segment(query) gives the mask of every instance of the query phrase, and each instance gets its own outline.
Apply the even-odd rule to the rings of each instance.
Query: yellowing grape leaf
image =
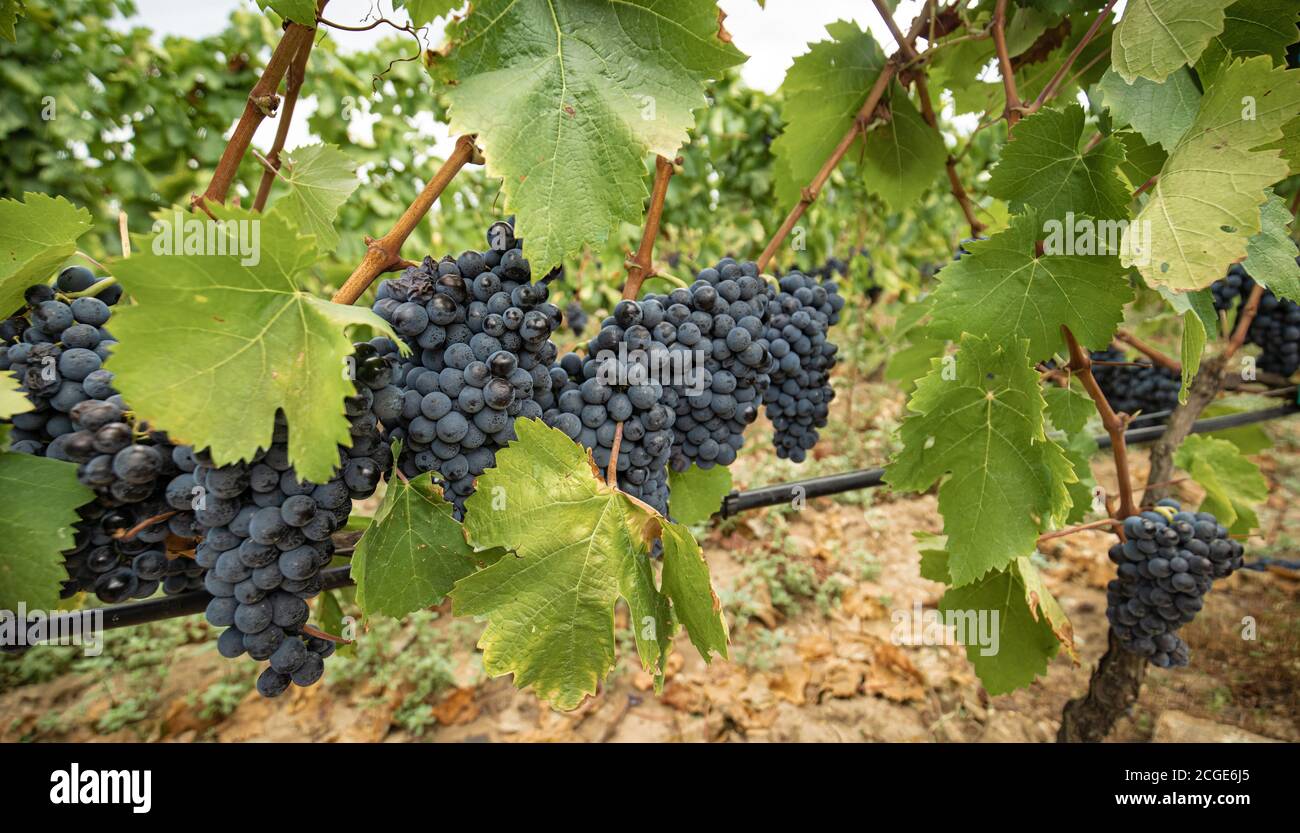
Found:
[[[1097,231],[1107,229],[1113,245],[1119,238],[1119,225],[1080,217],[1077,226],[1048,222],[1059,234],[1047,231],[1044,252],[1068,252],[1067,244],[1076,246],[1072,253],[1037,255],[1036,243],[1046,235],[1036,213],[1013,216],[1010,227],[985,240],[965,243],[969,253],[940,271],[930,334],[956,339],[964,333],[1010,341],[1029,339],[1029,359],[1043,360],[1064,349],[1060,325],[1068,325],[1081,344],[1098,349],[1105,348],[1123,317],[1124,306],[1134,297],[1125,273],[1116,256],[1098,254],[1095,246],[1078,237],[1076,230],[1081,227],[1094,241]]]
[[[23,306],[23,293],[29,285],[48,280],[53,270],[76,251],[76,240],[91,227],[91,215],[86,209],[77,207],[62,197],[51,197],[36,193],[25,193],[22,202],[10,199],[0,199],[0,316],[8,316]]]
[[[1118,173],[1118,167],[1123,158],[1123,144],[1109,137],[1087,151],[1081,147],[1085,113],[1080,105],[1072,104],[1061,110],[1046,109],[1025,118],[1016,128],[989,180],[989,194],[1009,201],[1014,209],[1035,209],[1043,219],[1064,221],[1068,211],[1076,215],[1108,219],[1126,217],[1130,195]]]
[[[667,522],[644,504],[607,485],[591,465],[587,452],[562,434],[534,419],[515,420],[519,439],[497,453],[496,467],[484,473],[466,507],[466,532],[476,549],[500,547],[511,551],[492,564],[458,581],[451,593],[456,614],[486,617],[487,624],[480,640],[485,670],[493,676],[513,672],[517,687],[530,687],[559,709],[572,709],[595,690],[615,662],[614,607],[620,597],[627,601],[642,666],[660,676],[678,621],[687,625],[692,640],[708,658],[712,650],[725,655],[725,628],[700,555],[685,542],[689,536],[681,526],[664,530],[665,576],[661,590],[656,588],[648,548]]]
[[[940,600],[939,609],[946,621],[957,628],[956,638],[965,645],[967,656],[988,693],[995,696],[1029,685],[1035,677],[1046,673],[1048,664],[1063,646],[1074,662],[1078,664],[1071,623],[1029,559],[1021,555],[1003,569],[989,574],[970,585],[949,589]]]
[[[1112,67],[1130,84],[1139,76],[1159,82],[1183,65],[1194,64],[1212,39],[1224,30],[1224,11],[1233,0],[1132,0],[1127,5],[1112,37]]]
[[[517,214],[516,229],[527,240],[533,265],[550,266],[587,244],[602,243],[619,221],[640,225],[646,195],[645,154],[674,157],[693,123],[693,110],[705,106],[705,82],[745,59],[737,49],[719,39],[716,5],[694,0],[487,0],[474,4],[473,13],[449,28],[451,59],[458,83],[448,91],[452,132],[476,134],[485,155],[488,175],[502,178],[506,210]]]
[[[1206,492],[1199,511],[1210,512],[1233,533],[1249,533],[1258,527],[1258,519],[1254,508],[1268,497],[1268,482],[1255,463],[1246,458],[1236,446],[1228,440],[1201,435],[1194,435],[1187,438],[1175,454],[1175,465],[1187,472]]]
[[[1188,69],[1178,69],[1162,82],[1155,82],[1140,77],[1129,85],[1113,69],[1109,69],[1098,84],[1105,104],[1117,124],[1129,126],[1150,142],[1159,144],[1168,150],[1172,150],[1183,133],[1192,125],[1198,112],[1201,94]]]
[[[1147,201],[1124,235],[1123,263],[1137,267],[1150,286],[1180,290],[1200,289],[1222,276],[1225,265],[1244,257],[1249,240],[1261,230],[1261,209],[1268,196],[1267,188],[1287,175],[1288,167],[1277,150],[1257,150],[1262,145],[1280,139],[1282,126],[1300,114],[1300,73],[1273,68],[1269,59],[1263,56],[1230,63],[1220,74],[1218,81],[1205,92],[1197,118],[1170,154]],[[1134,245],[1134,234],[1150,238],[1145,246]]]
[[[438,605],[458,580],[500,557],[504,551],[497,549],[476,553],[466,540],[462,526],[452,516],[452,508],[433,483],[431,473],[425,473],[409,481],[394,477],[389,481],[386,494],[374,519],[357,544],[352,559],[352,576],[357,586],[356,602],[367,616],[378,614],[400,619],[411,612]]]
[[[16,414],[23,413],[31,410],[35,407],[33,402],[26,397],[17,378],[8,372],[0,372],[0,453],[9,448],[8,437],[10,425],[7,421]]]
[[[72,526],[78,521],[77,507],[94,500],[94,493],[77,480],[77,465],[48,458],[10,452],[0,452],[0,610],[15,611],[20,601],[33,610],[53,610],[58,602],[62,582],[68,579],[62,552],[73,546],[75,536]]]
[[[141,240],[138,252],[115,264],[115,273],[136,304],[117,306],[111,328],[119,340],[106,366],[115,373],[115,385],[139,417],[168,432],[174,440],[209,449],[217,465],[250,459],[260,448],[270,448],[275,412],[283,409],[289,421],[288,455],[301,478],[319,483],[328,479],[338,463],[338,446],[352,444],[342,400],[355,392],[347,364],[353,350],[346,329],[361,324],[397,339],[388,324],[367,309],[330,303],[307,292],[302,282],[315,258],[314,238],[301,236],[280,216],[219,207],[212,209],[224,223],[219,230],[202,216],[176,214],[172,224]],[[177,242],[174,223],[181,223],[183,241],[190,232],[225,241],[226,254],[170,254]]]
[[[954,359],[937,361],[909,399],[909,414],[899,431],[902,447],[886,470],[886,481],[897,490],[923,492],[940,480],[939,503],[951,557],[949,569],[955,586],[971,583],[989,571],[1005,567],[1023,553],[1032,551],[1042,528],[1062,521],[1071,506],[1066,486],[1077,478],[1062,449],[1046,437],[1044,426],[1045,405],[1037,373],[1028,358],[1024,339],[1003,343],[966,334]]]

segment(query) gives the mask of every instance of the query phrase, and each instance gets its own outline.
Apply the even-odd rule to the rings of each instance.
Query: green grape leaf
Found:
[[[474,572],[482,564],[493,563],[504,553],[499,549],[477,554],[466,540],[462,527],[452,516],[452,508],[432,481],[432,474],[427,472],[407,482],[397,477],[390,479],[385,496],[374,519],[357,544],[352,560],[352,576],[357,585],[357,603],[367,617],[377,614],[399,619],[412,612],[438,605],[457,581]]]
[[[1136,266],[1150,286],[1179,290],[1202,289],[1223,275],[1225,265],[1244,257],[1249,240],[1261,230],[1261,209],[1268,196],[1267,188],[1287,175],[1287,165],[1276,152],[1255,149],[1280,137],[1282,126],[1300,114],[1300,73],[1274,69],[1266,56],[1231,62],[1221,73],[1218,82],[1206,90],[1195,124],[1178,141],[1134,223],[1126,229],[1121,257],[1126,266]],[[1135,245],[1134,235],[1138,233],[1147,245]]]
[[[878,125],[866,134],[862,165],[867,187],[880,195],[892,210],[901,211],[910,206],[934,181],[944,167],[947,151],[940,133],[928,124],[899,86],[892,85],[890,117],[884,124]]]
[[[583,0],[488,0],[475,4],[472,14],[448,28],[455,47],[451,59],[458,83],[449,90],[451,130],[457,134],[477,134],[491,176],[502,178],[506,210],[517,215],[516,229],[526,238],[534,265],[551,266],[588,244],[602,244],[619,221],[640,224],[646,194],[645,154],[674,157],[694,122],[693,111],[706,105],[705,82],[745,59],[737,49],[719,39],[716,6],[696,0],[631,0],[627,2],[587,2]]]
[[[1207,334],[1212,333],[1218,333],[1220,325],[1219,313],[1214,304],[1213,294],[1208,288],[1191,292],[1173,292],[1163,287],[1157,287],[1157,291],[1171,306],[1174,311],[1181,316],[1189,313],[1194,313],[1201,323]]]
[[[1252,424],[1208,433],[1204,435],[1231,441],[1243,455],[1254,455],[1273,447],[1273,440],[1260,424]],[[1202,412],[1202,418],[1207,418],[1243,413],[1247,410],[1220,402],[1215,402],[1208,405]]]
[[[333,251],[339,244],[339,235],[334,226],[338,211],[360,183],[356,175],[357,164],[333,145],[316,144],[285,152],[280,175],[289,189],[274,202],[273,210],[282,212],[292,225],[296,225],[303,234],[316,235],[318,249],[323,252]]]
[[[503,547],[512,553],[457,582],[451,593],[456,614],[486,617],[487,624],[479,643],[486,672],[494,676],[513,672],[517,687],[530,687],[559,709],[573,709],[607,676],[615,661],[614,606],[620,596],[628,602],[642,666],[660,675],[676,628],[678,609],[694,643],[717,647],[715,625],[696,633],[707,619],[700,614],[705,604],[715,605],[710,585],[685,586],[707,575],[678,538],[682,528],[664,533],[665,557],[675,561],[671,579],[657,590],[647,550],[650,540],[669,524],[645,505],[603,483],[585,450],[538,420],[520,418],[514,423],[519,439],[497,453],[496,467],[484,473],[466,507],[466,532],[475,548]]]
[[[968,658],[987,692],[995,696],[1026,686],[1046,672],[1048,664],[1063,646],[1077,664],[1071,623],[1029,559],[1021,555],[1002,569],[988,575],[973,584],[948,590],[938,603],[945,620],[958,623],[958,639],[965,644]]]
[[[709,469],[702,469],[693,464],[686,472],[669,469],[669,506],[671,515],[680,523],[687,525],[703,523],[720,510],[723,500],[732,490],[732,480],[730,471],[726,466],[716,465]]]
[[[1076,245],[1073,253],[1037,255],[1035,247],[1043,232],[1036,213],[1014,215],[1008,228],[985,240],[966,243],[969,253],[940,271],[931,333],[955,339],[965,332],[985,337],[1029,340],[1029,358],[1037,362],[1063,350],[1062,325],[1068,325],[1080,343],[1093,348],[1105,348],[1123,318],[1124,306],[1134,298],[1125,271],[1113,255],[1098,255],[1098,247],[1077,238],[1073,228],[1049,219],[1050,232],[1043,250],[1069,252],[1068,245]],[[1111,228],[1110,238],[1119,238],[1119,225],[1080,218],[1074,222],[1092,237],[1094,228]]]
[[[946,537],[925,532],[914,532],[913,536],[917,539],[920,556],[920,565],[919,572],[922,578],[945,584],[951,584],[951,577],[948,570],[949,555],[944,548],[946,544]]]
[[[1293,0],[1239,0],[1226,9],[1224,30],[1212,39],[1196,64],[1197,73],[1203,85],[1208,86],[1214,82],[1223,66],[1232,58],[1241,58],[1265,55],[1270,57],[1274,65],[1283,66],[1286,62],[1287,47],[1298,40],[1297,25],[1300,10]]]
[[[315,611],[318,628],[325,633],[333,635],[344,635],[344,613],[339,599],[340,591],[336,590],[328,590],[318,595],[315,606]],[[343,656],[350,656],[355,655],[355,644],[349,643],[344,643],[336,645],[336,653]]]
[[[16,43],[16,24],[18,16],[23,12],[23,8],[19,0],[1,0],[0,5],[0,36],[11,43]]]
[[[838,21],[827,26],[828,39],[812,44],[808,52],[795,58],[781,85],[783,133],[772,142],[771,151],[776,161],[775,184],[777,199],[781,204],[792,204],[799,199],[801,189],[810,181],[852,124],[885,62],[885,56],[872,36],[851,22]],[[862,152],[862,146],[856,143],[847,154],[854,159]]]
[[[1090,397],[1071,387],[1061,387],[1054,384],[1045,387],[1043,392],[1047,410],[1047,414],[1052,426],[1068,434],[1074,434],[1082,430],[1089,420],[1096,412],[1096,408]]]
[[[720,600],[712,590],[708,567],[698,543],[681,523],[671,523],[662,526],[663,561],[662,592],[672,603],[671,609],[674,616],[684,627],[692,643],[703,658],[709,662],[715,653],[724,659],[728,658],[728,632]]]
[[[1183,328],[1180,345],[1181,388],[1179,394],[1179,404],[1185,404],[1198,371],[1207,341],[1208,334],[1204,323],[1196,313],[1190,310],[1182,314]]]
[[[1297,250],[1296,243],[1292,240],[1290,226],[1294,218],[1285,200],[1270,191],[1261,212],[1261,231],[1251,238],[1247,246],[1247,256],[1242,268],[1277,295],[1300,303],[1300,265],[1296,261]]]
[[[1160,145],[1155,143],[1148,144],[1141,135],[1127,130],[1114,134],[1114,138],[1123,143],[1125,157],[1119,168],[1128,182],[1131,191],[1135,191],[1153,177],[1158,175],[1167,159],[1167,155]]]
[[[78,521],[77,507],[94,500],[95,494],[77,480],[77,465],[48,458],[10,452],[0,452],[0,610],[16,611],[20,601],[32,609],[51,610],[58,604],[61,583],[68,578],[62,553],[74,544],[73,524]]]
[[[269,8],[274,11],[282,18],[313,28],[316,24],[316,0],[257,0],[259,7],[264,11]]]
[[[1065,525],[1080,523],[1093,511],[1094,491],[1097,485],[1091,469],[1091,458],[1099,449],[1096,439],[1091,435],[1083,433],[1073,433],[1062,446],[1063,451],[1074,470],[1077,480],[1066,485],[1071,499],[1071,507],[1069,513],[1061,522]]]
[[[1084,110],[1077,104],[1071,104],[1063,110],[1046,109],[1025,118],[1017,127],[988,183],[989,194],[1010,202],[1015,211],[1025,207],[1037,210],[1043,218],[1063,220],[1071,210],[1075,215],[1109,219],[1126,217],[1130,195],[1116,169],[1123,158],[1123,144],[1111,138],[1104,139],[1089,151],[1079,148],[1084,128]]]
[[[7,316],[23,306],[23,293],[29,285],[48,280],[52,271],[76,251],[76,242],[91,226],[91,215],[86,209],[77,207],[63,198],[34,193],[25,193],[22,202],[0,198],[0,316]]]
[[[1160,84],[1140,77],[1131,84],[1127,83],[1112,69],[1108,69],[1098,84],[1105,104],[1117,124],[1129,126],[1149,142],[1161,144],[1166,150],[1172,150],[1179,139],[1193,123],[1199,108],[1201,94],[1188,69],[1178,69]]]
[[[898,433],[903,447],[886,470],[886,481],[896,490],[920,492],[942,479],[938,500],[951,557],[949,567],[955,585],[969,584],[990,570],[1005,567],[1020,554],[1032,551],[1041,528],[1061,520],[1071,507],[1066,485],[1076,477],[1062,449],[1044,435],[1045,405],[1037,373],[1028,359],[1025,340],[1005,343],[966,334],[953,361],[934,360],[931,372],[919,383],[909,402],[909,414]]]
[[[885,378],[901,385],[906,393],[913,390],[917,381],[927,373],[933,360],[944,355],[947,343],[947,339],[916,338],[907,346],[891,352],[885,370]]]
[[[224,223],[212,237],[226,241],[227,254],[175,255],[176,235],[201,234],[217,225],[177,211],[170,226],[160,226],[152,239],[142,239],[140,251],[116,263],[115,272],[136,304],[116,307],[111,328],[119,340],[106,366],[115,373],[115,385],[139,417],[168,432],[174,440],[209,450],[218,466],[252,458],[259,448],[270,448],[276,410],[284,410],[289,422],[289,458],[303,479],[324,483],[338,464],[338,446],[352,444],[343,399],[356,392],[349,372],[352,347],[346,329],[360,324],[397,339],[388,324],[367,309],[330,303],[310,295],[302,285],[315,258],[314,238],[301,236],[278,214],[259,215],[242,209],[217,207],[212,210]],[[252,255],[240,255],[239,239],[256,244],[243,247]],[[159,350],[158,344],[180,345],[177,349]],[[231,417],[237,402],[238,418]]]
[[[463,0],[395,0],[394,7],[404,7],[410,16],[413,25],[418,28],[428,25],[436,19],[442,17],[466,4]]]
[[[1268,482],[1255,463],[1246,458],[1232,442],[1203,435],[1188,436],[1175,454],[1175,465],[1187,472],[1206,492],[1199,510],[1211,513],[1233,533],[1249,533],[1258,527],[1258,518],[1253,507],[1268,498]]]
[[[1158,83],[1185,64],[1194,64],[1213,38],[1223,31],[1225,23],[1224,11],[1233,0],[1141,0],[1127,5],[1112,37],[1112,66],[1129,84],[1140,76]]]

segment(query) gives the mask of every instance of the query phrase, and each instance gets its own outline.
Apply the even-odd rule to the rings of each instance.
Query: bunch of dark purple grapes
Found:
[[[1151,365],[1137,366],[1127,365],[1093,365],[1092,372],[1113,410],[1130,414],[1162,412],[1172,410],[1177,406],[1182,381],[1179,375],[1165,368]],[[1114,362],[1129,362],[1123,351],[1112,348],[1105,351],[1093,352],[1090,357],[1095,361]]]
[[[1188,647],[1176,631],[1194,619],[1215,579],[1227,577],[1243,565],[1243,546],[1229,537],[1227,529],[1209,512],[1184,512],[1177,501],[1165,499],[1153,509],[1125,519],[1123,527],[1126,541],[1112,546],[1108,556],[1118,567],[1118,576],[1107,585],[1107,616],[1114,634],[1125,649],[1145,657],[1159,667],[1186,666],[1189,659]]]
[[[403,441],[398,466],[408,478],[432,470],[461,518],[465,501],[474,491],[475,478],[494,465],[496,452],[515,438],[515,417],[541,418],[544,410],[537,399],[550,391],[557,350],[549,338],[564,320],[559,309],[549,302],[548,278],[532,283],[531,268],[509,221],[500,221],[489,227],[487,251],[469,251],[437,260],[429,257],[397,278],[381,282],[373,309],[395,329],[414,351],[410,358],[398,360],[393,379],[402,392],[401,402],[376,399],[375,413],[388,430],[387,437]],[[396,344],[380,347],[386,356],[396,357]]]
[[[1270,290],[1264,290],[1257,311],[1247,332],[1247,340],[1262,349],[1257,367],[1264,371],[1288,377],[1300,369],[1300,305],[1292,300],[1278,297]],[[1251,293],[1256,283],[1240,264],[1233,264],[1225,277],[1211,286],[1216,309],[1227,312],[1239,298],[1243,302]]]
[[[346,524],[354,500],[369,497],[393,462],[372,405],[382,398],[400,397],[391,381],[396,361],[381,355],[371,342],[354,345],[355,393],[346,402],[352,445],[341,449],[335,475],[324,484],[300,480],[289,460],[287,422],[278,414],[271,446],[248,461],[216,467],[206,453],[191,454],[165,491],[171,507],[192,509],[203,534],[193,559],[204,571],[204,585],[213,597],[206,610],[207,621],[213,626],[227,628],[218,639],[218,652],[231,659],[246,653],[256,661],[271,661],[256,682],[259,693],[270,698],[283,693],[291,683],[306,687],[320,679],[324,660],[333,650],[333,643],[304,632],[309,615],[307,600],[323,591],[321,570],[329,564],[336,550],[331,536]]]

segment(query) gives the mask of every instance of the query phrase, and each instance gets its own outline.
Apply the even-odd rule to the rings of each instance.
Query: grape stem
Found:
[[[367,238],[367,253],[358,266],[332,298],[333,303],[353,304],[381,273],[410,264],[400,257],[400,248],[458,172],[468,163],[482,164],[482,158],[471,135],[463,135],[458,139],[454,150],[386,236],[376,240]]]
[[[304,624],[301,628],[303,635],[314,637],[334,643],[347,645],[352,644],[352,640],[346,639],[340,636],[336,636],[328,633],[308,624]]]
[[[224,151],[205,192],[191,198],[191,205],[207,212],[207,202],[224,203],[242,160],[250,145],[257,128],[266,116],[274,113],[280,102],[277,90],[293,59],[304,45],[312,42],[316,29],[296,22],[289,22],[261,76],[250,92],[243,112]],[[322,11],[328,0],[317,0],[317,15]]]
[[[978,219],[968,194],[960,180],[956,169],[957,159],[949,152],[945,164],[952,194],[960,206],[970,228],[972,237],[978,237],[988,227]],[[909,63],[916,63],[920,58],[913,45],[900,30],[884,0],[873,0],[878,11]],[[938,132],[939,128],[929,92],[924,67],[918,67],[917,71],[909,73],[914,81],[921,107],[923,117],[929,126]]]
[[[1093,399],[1104,426],[1111,439],[1119,490],[1120,503],[1115,516],[1121,520],[1135,514],[1136,510],[1133,498],[1133,488],[1129,469],[1125,433],[1129,417],[1125,414],[1117,414],[1110,405],[1091,371],[1091,360],[1068,327],[1062,324],[1061,329],[1069,348],[1070,360],[1067,366],[1071,373],[1078,376],[1089,396]]]
[[[646,277],[645,281],[654,280],[661,280],[670,283],[675,286],[681,288],[689,288],[689,285],[682,279],[672,275],[666,274],[656,273]]]
[[[88,261],[106,275],[110,270],[90,255],[82,250],[76,250],[74,254]]]
[[[1133,347],[1146,356],[1155,364],[1177,373],[1181,373],[1181,363],[1163,353],[1157,348],[1145,342],[1128,331],[1119,330],[1116,335],[1116,339],[1121,342]]]
[[[1119,521],[1113,518],[1106,518],[1100,520],[1068,527],[1052,532],[1040,535],[1037,540],[1037,545],[1041,546],[1044,542],[1054,539],[1069,536],[1083,531],[1104,528],[1120,529],[1122,526]]]
[[[1225,359],[1231,359],[1240,348],[1244,345],[1251,325],[1257,313],[1265,288],[1262,284],[1256,282],[1242,307],[1236,326],[1225,350]]]
[[[617,468],[619,455],[623,432],[623,421],[617,423],[614,437],[611,446],[611,450],[610,461],[607,467],[606,481],[609,486],[617,490],[618,486],[617,481]]]
[[[62,297],[68,299],[74,299],[84,297],[95,297],[110,286],[117,284],[117,278],[110,276],[97,281],[89,287],[80,291],[68,293],[57,293]]]
[[[641,240],[635,255],[626,262],[627,276],[622,295],[623,299],[634,300],[639,296],[642,283],[647,279],[657,274],[653,267],[653,247],[658,233],[669,181],[673,173],[673,164],[681,164],[680,158],[672,161],[657,155],[655,166],[655,176]]]
[[[263,173],[253,205],[253,210],[259,212],[263,211],[267,202],[271,187],[281,166],[281,155],[295,108],[305,76],[306,66],[315,42],[314,37],[309,37],[299,45],[287,70],[285,85],[285,96],[272,146],[266,156],[264,164],[267,168]]]
[[[132,527],[126,530],[119,535],[114,535],[115,540],[130,541],[140,532],[155,524],[169,519],[177,514],[177,510],[171,510],[142,520]]]
[[[123,259],[131,257],[131,249],[128,228],[128,217],[125,211],[119,211],[118,221],[120,242]]]

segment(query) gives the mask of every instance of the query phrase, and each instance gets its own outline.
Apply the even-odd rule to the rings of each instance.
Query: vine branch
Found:
[[[277,90],[291,63],[303,46],[312,42],[316,29],[290,22],[258,81],[251,90],[244,110],[226,146],[205,192],[190,199],[192,206],[206,210],[207,202],[224,203],[239,166],[259,125],[266,116],[274,114],[280,102]],[[329,0],[318,0],[318,13]]]
[[[1091,360],[1068,327],[1062,325],[1061,329],[1069,347],[1070,359],[1067,368],[1080,379],[1085,389],[1096,405],[1104,427],[1111,439],[1118,483],[1120,502],[1116,515],[1120,520],[1136,513],[1124,433],[1128,420],[1127,415],[1117,414],[1110,405],[1091,371]]]
[[[881,71],[849,128],[808,185],[802,189],[800,199],[792,209],[758,258],[756,264],[760,271],[765,271],[780,246],[810,205],[814,202],[832,173],[857,138],[865,133],[873,121],[874,114],[905,56],[901,49],[904,44],[910,46],[925,29],[932,15],[932,4],[928,3],[915,20],[907,36],[900,41],[900,50],[890,57]]]
[[[1018,93],[1012,65],[1007,45],[1005,33],[1006,15],[1008,0],[997,0],[991,26],[994,43],[1006,98],[1004,114],[1010,127],[1014,127],[1021,117],[1021,100]]]
[[[957,159],[948,151],[945,163],[951,192],[961,208],[971,230],[972,237],[979,237],[987,226],[978,219],[968,194],[961,182],[956,169]],[[900,50],[910,63],[918,62],[920,58],[913,45],[900,30],[884,0],[873,0],[877,10],[898,44]],[[929,126],[938,132],[939,126],[930,95],[924,66],[919,66],[912,75],[921,107],[922,115]]]
[[[1116,335],[1117,340],[1134,348],[1149,358],[1154,364],[1165,368],[1177,373],[1181,373],[1181,363],[1131,333],[1124,330],[1119,330]]]
[[[653,265],[653,249],[658,233],[669,181],[673,173],[674,163],[680,164],[680,159],[671,161],[661,156],[656,156],[655,175],[643,233],[636,254],[626,262],[627,276],[622,295],[623,299],[634,300],[638,297],[643,281],[656,275]]]
[[[378,240],[368,240],[367,253],[361,262],[332,298],[333,303],[353,304],[379,275],[404,263],[399,255],[401,247],[457,173],[469,162],[482,162],[472,136],[464,135],[458,138],[454,150],[389,232]]]
[[[305,76],[306,65],[315,42],[314,37],[310,37],[299,46],[287,70],[284,101],[278,117],[279,121],[273,143],[266,157],[266,163],[270,166],[263,173],[253,205],[253,210],[259,212],[264,210],[272,185],[281,166],[280,154],[283,149],[296,105]]]
[[[1119,0],[1109,0],[1082,38],[1036,98],[1024,111],[1025,116],[1037,111],[1058,92],[1067,74],[1087,46],[1097,35],[1116,4]]]

